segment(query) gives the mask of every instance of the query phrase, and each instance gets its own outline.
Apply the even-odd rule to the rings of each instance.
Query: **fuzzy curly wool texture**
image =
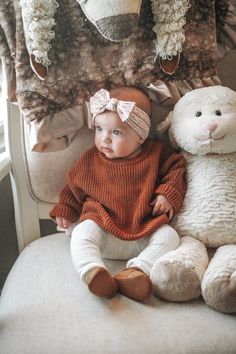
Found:
[[[165,59],[170,59],[182,51],[182,46],[185,40],[185,36],[184,27],[186,23],[186,13],[191,3],[187,0],[152,0],[152,9],[154,16],[155,25],[152,30],[157,34],[156,45],[156,54]]]
[[[28,52],[34,54],[36,62],[40,63],[46,67],[51,64],[51,62],[48,57],[48,52],[51,48],[50,41],[55,37],[55,33],[52,28],[55,24],[54,16],[57,8],[59,6],[57,0],[21,0],[20,4],[22,11],[24,26],[24,30]]]

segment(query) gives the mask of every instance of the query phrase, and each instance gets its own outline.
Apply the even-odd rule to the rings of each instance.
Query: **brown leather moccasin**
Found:
[[[97,296],[102,297],[110,298],[114,296],[118,289],[118,286],[116,282],[111,275],[105,268],[100,267],[96,267],[90,271],[87,276],[87,285],[89,289],[93,294]]]
[[[139,301],[143,301],[147,299],[151,294],[152,292],[152,283],[150,279],[144,272],[139,269],[135,268],[127,268],[118,273],[114,276],[114,278],[118,284],[120,293],[132,299]]]

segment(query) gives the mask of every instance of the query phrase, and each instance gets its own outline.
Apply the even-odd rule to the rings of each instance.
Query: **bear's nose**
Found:
[[[215,131],[218,126],[218,124],[214,122],[206,122],[208,123],[203,123],[202,126],[203,130],[210,132],[211,132]]]

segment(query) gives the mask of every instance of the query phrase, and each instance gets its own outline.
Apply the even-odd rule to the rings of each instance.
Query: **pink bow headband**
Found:
[[[110,98],[110,95],[108,91],[104,89],[101,89],[90,98],[90,108],[92,115],[93,122],[97,115],[102,113],[107,110],[112,111],[116,111],[122,121],[130,125],[130,127],[138,133],[143,139],[147,139],[150,129],[151,124],[148,114],[138,107],[137,107],[135,102],[125,101],[119,100],[115,98]]]

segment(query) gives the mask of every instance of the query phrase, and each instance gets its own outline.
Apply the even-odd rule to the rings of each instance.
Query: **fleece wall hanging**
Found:
[[[234,15],[234,8],[230,2],[225,0],[142,0],[77,0],[4,0],[0,6],[0,55],[2,59],[2,66],[8,77],[9,98],[16,98],[26,121],[34,126],[34,135],[40,136],[40,130],[47,125],[47,135],[44,140],[67,135],[70,142],[68,130],[64,128],[70,124],[70,137],[87,122],[79,121],[78,115],[68,115],[71,109],[86,102],[95,91],[103,87],[107,89],[117,86],[136,85],[145,89],[152,99],[164,105],[172,105],[187,91],[199,87],[219,84],[220,80],[217,75],[217,45],[220,45],[221,53],[236,46],[236,19]],[[55,130],[55,119],[57,123],[57,136]]]

